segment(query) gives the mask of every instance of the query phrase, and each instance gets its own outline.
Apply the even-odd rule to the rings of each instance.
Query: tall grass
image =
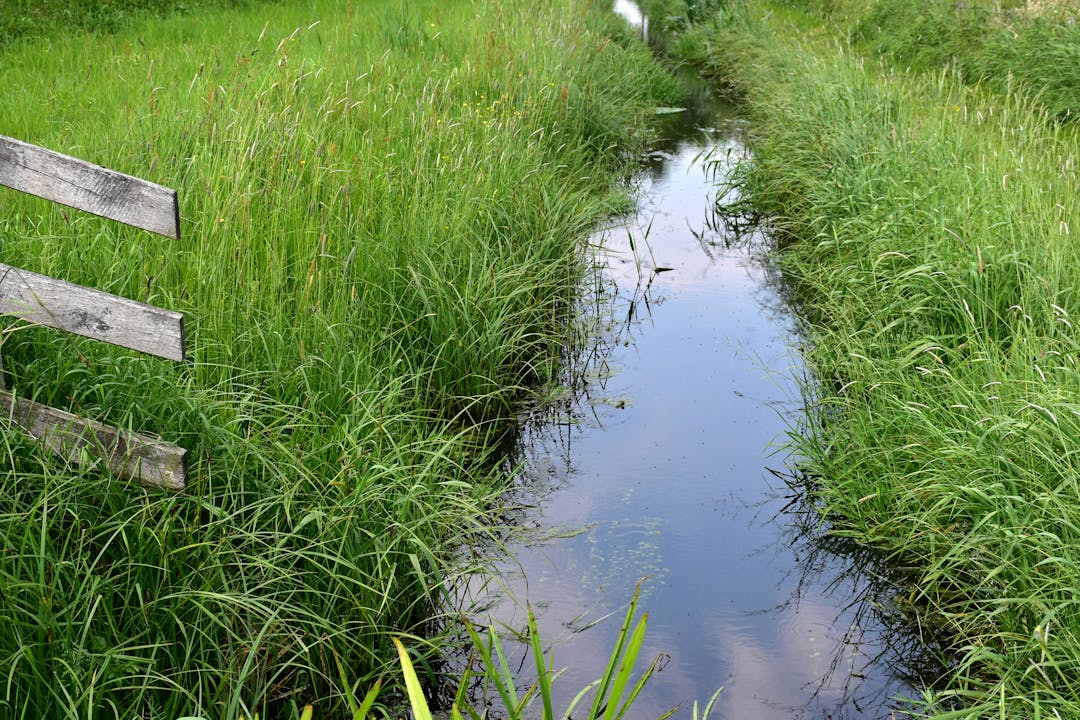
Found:
[[[43,36],[76,30],[101,34],[110,34],[126,29],[151,17],[211,10],[223,7],[239,7],[252,5],[260,0],[0,0],[0,48],[22,41],[31,41]]]
[[[48,34],[0,53],[0,132],[179,189],[183,239],[168,241],[8,192],[0,194],[0,251],[4,262],[185,312],[193,362],[178,366],[35,328],[8,325],[2,346],[8,383],[17,393],[125,427],[159,434],[190,449],[190,489],[174,496],[120,484],[92,466],[64,467],[16,431],[0,435],[0,617],[0,713],[10,717],[290,717],[312,702],[321,718],[345,711],[392,657],[390,634],[426,635],[437,628],[437,597],[459,546],[489,523],[504,481],[497,470],[496,443],[530,389],[552,376],[581,272],[581,236],[619,195],[613,187],[654,103],[670,103],[674,85],[642,48],[614,40],[597,3],[350,2],[201,10],[160,20],[135,20],[114,35]]]
[[[705,20],[726,6],[728,0],[646,0],[640,3],[642,9],[655,27],[659,27],[661,34],[686,29],[694,24]]]
[[[926,691],[925,712],[932,717],[1077,717],[1080,713],[1080,614],[1076,600],[1080,563],[1080,457],[1076,440],[1080,437],[1080,331],[1080,245],[1074,237],[1080,213],[1077,162],[1080,146],[1073,127],[1060,125],[1025,93],[973,88],[957,69],[920,73],[864,57],[819,21],[780,3],[749,3],[702,27],[683,46],[697,52],[741,94],[754,120],[753,162],[742,169],[743,189],[775,230],[785,273],[797,283],[808,330],[804,352],[816,379],[807,385],[808,417],[791,439],[817,483],[820,511],[831,532],[885,549],[910,580],[910,592],[895,602],[908,610],[920,631],[945,644],[951,661],[942,691]]]
[[[998,91],[1020,93],[1045,108],[1056,121],[1075,122],[1080,116],[1080,65],[1077,61],[1080,33],[1076,21],[1080,14],[1075,3],[1052,0],[1033,2],[1014,0],[974,0],[962,3],[931,0],[836,0],[838,6],[830,9],[829,20],[848,27],[862,49],[882,54],[899,64],[921,71],[953,67],[959,70],[968,84],[984,83]]]

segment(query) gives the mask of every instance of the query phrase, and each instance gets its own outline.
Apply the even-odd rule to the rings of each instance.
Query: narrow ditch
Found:
[[[783,442],[801,408],[799,338],[782,277],[768,259],[769,239],[715,213],[716,186],[747,157],[744,122],[697,78],[687,77],[692,101],[683,111],[666,113],[664,136],[642,160],[636,210],[593,237],[598,265],[596,303],[585,311],[601,330],[583,354],[562,399],[525,424],[519,448],[518,493],[525,532],[490,578],[479,578],[469,592],[479,622],[502,625],[525,683],[531,680],[528,648],[512,641],[526,626],[526,602],[536,609],[541,635],[550,645],[556,668],[567,668],[555,684],[558,712],[602,670],[618,634],[622,611],[640,577],[649,623],[645,655],[663,655],[662,669],[635,704],[634,717],[657,717],[677,704],[686,708],[723,687],[713,718],[887,718],[937,667],[891,607],[894,591],[874,556],[823,533]],[[615,9],[640,28],[644,21],[631,3],[618,0]]]

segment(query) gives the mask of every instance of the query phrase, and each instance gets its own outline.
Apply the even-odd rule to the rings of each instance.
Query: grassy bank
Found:
[[[1002,92],[1015,92],[1031,99],[1057,121],[1074,122],[1080,118],[1080,65],[1077,61],[1077,49],[1080,45],[1080,29],[1075,21],[1080,17],[1080,6],[1068,0],[989,2],[985,0],[961,4],[940,1],[878,0],[869,3],[864,0],[836,0],[831,15],[851,24],[853,36],[864,50],[883,54],[893,61],[921,71],[954,66],[969,85],[981,83]]]
[[[1003,93],[1013,92],[1030,99],[1057,121],[1074,122],[1080,118],[1080,64],[1076,63],[1080,32],[1080,7],[1072,0],[975,0],[959,3],[942,0],[830,0],[823,2],[793,0],[792,4],[845,33],[863,53],[881,55],[897,66],[916,71],[933,71],[954,68],[968,85],[982,84]]]
[[[1080,445],[1080,329],[1080,246],[1074,234],[1080,223],[1079,143],[1073,124],[1053,122],[1036,87],[1011,85],[1002,78],[980,83],[956,65],[920,73],[847,43],[851,27],[800,10],[801,3],[742,3],[734,1],[677,40],[679,50],[723,79],[743,100],[752,120],[753,163],[742,169],[741,188],[775,232],[786,274],[796,282],[807,326],[804,353],[816,379],[806,388],[810,414],[792,438],[819,496],[821,513],[830,531],[885,550],[908,581],[908,591],[895,599],[922,632],[943,640],[948,648],[944,682],[925,697],[924,711],[933,717],[1080,717]],[[1046,72],[1076,70],[1051,65]]]
[[[141,26],[149,19],[176,14],[190,14],[197,17],[200,12],[252,6],[261,0],[0,0],[0,49],[18,42],[34,40],[45,36],[65,34],[73,32],[88,32],[107,35]]]
[[[125,485],[90,467],[64,467],[18,432],[5,432],[0,443],[0,591],[0,713],[7,717],[287,717],[313,701],[319,717],[337,717],[395,657],[389,634],[431,632],[438,594],[463,542],[485,528],[505,481],[493,467],[495,444],[528,391],[553,376],[565,338],[565,320],[582,272],[581,238],[614,199],[611,190],[652,104],[671,104],[674,84],[636,44],[612,40],[599,3],[353,2],[203,8],[161,19],[130,17],[114,35],[51,34],[14,44],[0,55],[0,132],[178,189],[184,238],[174,242],[8,192],[0,193],[0,261],[186,313],[191,363],[176,365],[8,322],[2,349],[8,385],[22,395],[174,441],[190,449],[190,487],[176,496]]]

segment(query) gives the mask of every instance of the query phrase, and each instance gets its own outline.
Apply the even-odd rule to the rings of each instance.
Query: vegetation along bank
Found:
[[[177,495],[121,483],[92,463],[66,467],[18,431],[0,434],[0,715],[31,718],[295,717],[311,702],[318,717],[342,717],[396,658],[390,636],[411,635],[414,650],[439,629],[440,592],[462,568],[460,549],[490,527],[505,482],[495,449],[523,399],[555,374],[567,337],[567,317],[584,270],[583,235],[622,198],[617,185],[652,107],[676,103],[674,82],[636,42],[619,37],[599,2],[559,0],[191,4],[170,14],[117,14],[103,32],[84,32],[103,1],[65,26],[62,15],[34,15],[0,44],[0,132],[178,189],[183,237],[171,241],[7,191],[0,192],[0,261],[185,313],[192,361],[179,365],[9,321],[4,325],[3,356],[8,387],[18,394],[178,443],[190,451],[189,487]]]
[[[797,285],[806,336],[804,351],[815,377],[805,385],[809,414],[793,436],[828,530],[882,549],[905,580],[895,599],[929,643],[942,647],[943,679],[927,690],[914,712],[940,718],[1080,718],[1080,313],[1080,179],[1078,175],[1076,13],[1067,3],[947,2],[900,0],[765,1],[658,4],[675,52],[708,70],[741,99],[752,120],[753,162],[741,170],[741,191],[774,232],[785,272]]]

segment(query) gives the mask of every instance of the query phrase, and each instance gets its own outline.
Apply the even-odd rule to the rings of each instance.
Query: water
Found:
[[[620,15],[633,27],[640,30],[642,40],[648,41],[648,19],[641,11],[637,5],[629,0],[614,0],[613,7],[614,12]]]
[[[649,621],[645,655],[664,654],[663,666],[631,713],[634,718],[656,717],[675,705],[704,701],[723,686],[713,718],[887,718],[899,704],[890,697],[914,693],[907,680],[920,675],[919,642],[888,619],[889,585],[880,578],[872,559],[824,535],[786,478],[791,461],[779,448],[801,403],[795,379],[802,374],[794,323],[782,296],[780,278],[764,257],[762,238],[736,241],[713,214],[714,170],[721,176],[746,154],[737,117],[700,88],[694,106],[668,120],[667,137],[646,159],[637,213],[597,236],[606,291],[593,311],[607,323],[587,355],[587,379],[571,389],[566,402],[526,427],[521,447],[520,498],[531,506],[522,515],[529,536],[513,545],[495,580],[473,595],[490,606],[480,617],[519,630],[525,627],[525,601],[536,607],[542,638],[551,644],[555,666],[569,668],[556,682],[560,712],[578,690],[601,673],[618,632],[622,613],[639,577]],[[525,681],[531,664],[523,647],[510,644]]]

